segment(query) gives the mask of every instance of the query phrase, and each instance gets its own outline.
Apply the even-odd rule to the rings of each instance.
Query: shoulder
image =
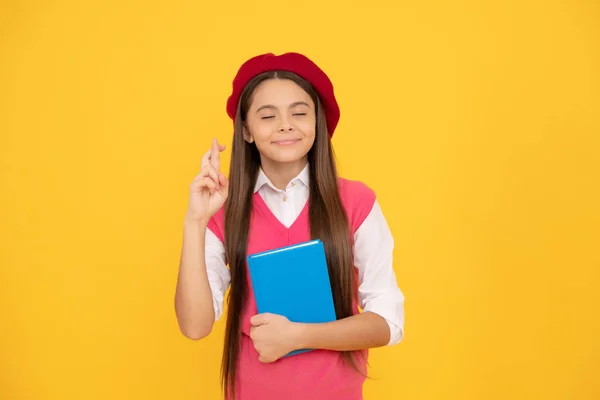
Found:
[[[341,200],[345,208],[354,233],[359,228],[370,213],[376,201],[376,194],[374,190],[364,183],[360,181],[343,178],[338,178],[338,192],[339,190]]]
[[[361,181],[338,177],[338,189],[341,196],[347,196],[354,197],[358,196],[359,200],[363,200],[376,197],[375,191]]]

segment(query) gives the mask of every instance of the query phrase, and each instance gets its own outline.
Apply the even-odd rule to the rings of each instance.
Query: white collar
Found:
[[[259,168],[259,175],[258,175],[254,190],[255,194],[262,186],[267,185],[276,191],[281,192],[282,190],[275,187],[270,180],[265,174],[261,168]],[[309,167],[307,163],[303,169],[296,177],[292,179],[288,185],[288,188],[295,185],[298,181],[308,187],[309,187]]]

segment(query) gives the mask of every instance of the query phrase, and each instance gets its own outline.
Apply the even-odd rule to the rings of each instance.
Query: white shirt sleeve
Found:
[[[365,312],[369,311],[379,315],[385,319],[390,328],[390,340],[388,345],[398,344],[404,337],[404,295],[398,287],[392,261],[394,244],[394,239],[377,200],[368,216],[355,233],[354,263],[358,271],[359,285],[358,295],[359,305]]]
[[[215,316],[215,321],[219,319],[223,314],[224,302],[224,296],[231,282],[230,272],[226,264],[225,249],[223,244],[217,236],[208,228],[205,237],[205,260],[209,284],[212,292],[213,304]]]

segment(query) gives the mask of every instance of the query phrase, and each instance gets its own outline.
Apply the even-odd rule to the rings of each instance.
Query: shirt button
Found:
[[[287,196],[283,196],[283,201],[285,202],[287,200]]]
[[[295,186],[295,182],[292,182],[291,185],[293,188]]]

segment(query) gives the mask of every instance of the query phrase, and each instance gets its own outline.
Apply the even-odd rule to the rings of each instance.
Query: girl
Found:
[[[308,58],[298,53],[287,53],[282,55],[266,54],[251,58],[241,66],[233,82],[233,89],[227,103],[227,111],[234,124],[229,180],[220,170],[219,153],[226,149],[213,139],[212,148],[203,156],[200,174],[191,182],[175,302],[177,319],[182,333],[193,340],[201,339],[210,333],[214,323],[223,313],[225,292],[229,287],[227,324],[222,364],[222,385],[227,399],[246,400],[295,399],[360,400],[366,372],[367,349],[400,343],[404,330],[403,295],[397,285],[392,265],[393,238],[373,191],[362,183],[337,177],[331,140],[340,116],[332,85],[326,74]],[[335,322],[320,324],[302,324],[290,322],[284,316],[257,313],[246,262],[248,254],[307,241],[318,237],[324,243],[337,317]],[[305,348],[316,350],[283,358],[290,351]]]

